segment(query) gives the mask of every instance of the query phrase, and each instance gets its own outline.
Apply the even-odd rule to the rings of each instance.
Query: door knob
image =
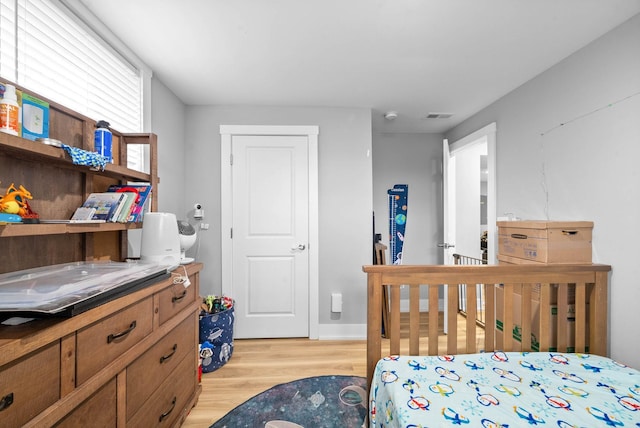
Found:
[[[292,250],[296,250],[300,251],[305,250],[306,246],[303,244],[299,244],[298,246],[294,247],[292,247]]]

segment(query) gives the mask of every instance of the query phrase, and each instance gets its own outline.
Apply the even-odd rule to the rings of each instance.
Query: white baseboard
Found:
[[[365,324],[319,324],[319,340],[366,340],[367,330],[366,322]]]

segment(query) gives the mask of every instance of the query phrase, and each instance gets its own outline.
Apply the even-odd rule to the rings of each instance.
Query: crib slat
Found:
[[[604,356],[608,355],[607,351],[608,333],[607,327],[608,319],[608,272],[596,272],[596,280],[589,300],[591,317],[589,322],[590,330],[590,353]]]
[[[485,332],[484,351],[492,351],[496,349],[495,340],[495,332],[496,326],[495,315],[496,311],[495,304],[495,284],[484,284],[485,306]]]
[[[411,284],[410,288],[409,317],[409,349],[410,355],[419,355],[420,324],[420,285],[416,284]]]
[[[503,331],[502,338],[503,338],[502,349],[506,352],[513,350],[513,334],[512,334],[514,325],[513,318],[513,304],[514,284],[506,283],[503,286],[503,303],[502,313],[504,314],[503,325]]]
[[[569,339],[568,334],[569,324],[566,316],[569,314],[569,284],[565,283],[557,284],[557,290],[556,327],[557,325],[556,336],[557,350],[560,352],[566,352],[569,344]]]
[[[466,284],[467,307],[466,328],[466,353],[476,353],[476,330],[477,308],[477,288],[476,284]]]
[[[370,273],[367,279],[367,315],[368,319],[367,328],[367,384],[370,386],[376,363],[381,357],[381,351],[382,307],[382,274],[378,273]]]
[[[551,323],[551,315],[549,310],[551,299],[551,284],[547,283],[540,283],[540,308],[548,308],[539,310],[540,320],[540,328],[539,349],[544,350],[548,350],[551,344],[550,335],[552,326]]]
[[[575,352],[585,353],[586,349],[586,332],[587,328],[586,321],[586,283],[579,283],[574,286],[576,287],[575,294]]]
[[[438,320],[439,316],[438,309],[438,294],[439,284],[429,284],[428,287],[428,334],[428,355],[438,355]]]
[[[532,349],[531,339],[532,327],[531,323],[522,321],[524,320],[532,320],[532,289],[535,284],[523,283],[521,286],[521,315],[520,319],[521,337],[521,351],[528,351]]]
[[[391,310],[390,319],[390,325],[389,327],[390,331],[389,335],[390,341],[390,353],[393,355],[400,355],[400,285],[393,284],[395,285],[390,286],[390,306]]]
[[[448,295],[447,320],[447,353],[452,354],[457,353],[457,334],[458,304],[457,306],[459,292],[458,291],[459,288],[457,284],[451,284],[446,286]]]

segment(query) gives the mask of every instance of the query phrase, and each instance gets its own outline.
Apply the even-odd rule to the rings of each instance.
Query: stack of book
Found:
[[[98,222],[117,222],[121,223],[136,222],[141,222],[145,213],[150,205],[151,193],[151,185],[131,184],[133,185],[113,185],[108,188],[107,192],[97,193],[91,193],[87,198],[81,207],[77,208],[70,222],[75,223]]]

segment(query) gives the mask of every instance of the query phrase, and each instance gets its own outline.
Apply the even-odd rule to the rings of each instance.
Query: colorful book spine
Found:
[[[141,222],[147,205],[150,203],[151,198],[152,186],[144,184],[128,184],[126,185],[113,185],[109,187],[108,192],[127,193],[135,193],[137,197],[135,201],[132,205],[126,222]]]

